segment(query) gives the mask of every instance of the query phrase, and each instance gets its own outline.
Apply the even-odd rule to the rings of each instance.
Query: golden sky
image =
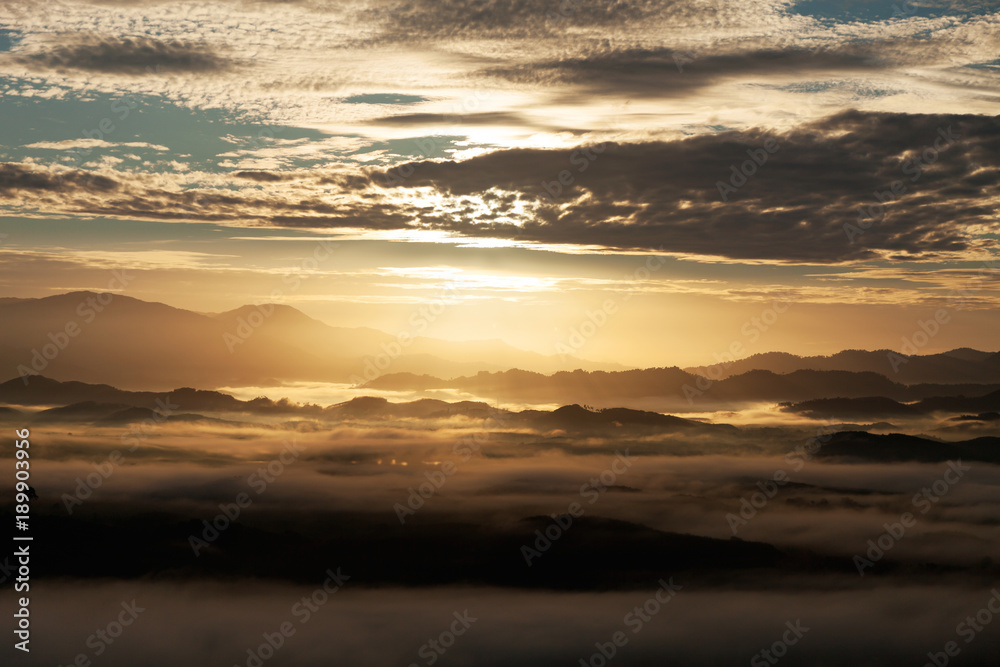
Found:
[[[846,348],[897,348],[942,308],[949,320],[922,351],[997,346],[997,204],[1000,187],[997,8],[986,2],[652,1],[619,2],[422,0],[415,2],[150,2],[72,1],[6,2],[0,18],[0,206],[0,282],[4,296],[39,297],[77,289],[109,290],[206,313],[262,301],[284,302],[330,324],[403,332],[422,306],[445,304],[421,334],[448,339],[500,339],[526,350],[639,366],[704,363],[739,344],[746,354],[775,350],[818,355]],[[124,287],[110,282],[116,269],[133,276]]]

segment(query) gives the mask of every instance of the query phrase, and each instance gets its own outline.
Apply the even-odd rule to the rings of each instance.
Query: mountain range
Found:
[[[286,305],[264,304],[218,313],[200,313],[110,293],[74,292],[38,299],[0,298],[0,378],[36,374],[59,380],[104,384],[135,390],[160,391],[177,387],[271,386],[300,381],[346,383],[367,389],[425,392],[452,389],[504,401],[614,404],[614,400],[662,396],[682,408],[708,403],[787,402],[879,396],[901,403],[939,397],[982,396],[1000,388],[1000,353],[963,348],[935,354],[906,356],[890,351],[846,350],[827,357],[803,357],[782,353],[765,353],[702,369],[669,367],[623,370],[617,366],[521,350],[496,340],[458,342],[419,336],[406,338],[375,329],[330,326]],[[90,396],[80,399],[114,403],[119,401]]]
[[[800,414],[819,419],[827,419],[884,418],[896,416],[911,416],[928,415],[937,412],[982,414],[1000,411],[1000,391],[994,391],[984,395],[971,397],[961,396],[940,396],[924,399],[908,404],[881,397],[819,399],[783,406],[783,410]]]
[[[499,372],[483,372],[450,380],[405,373],[385,375],[365,385],[367,389],[413,392],[427,392],[451,389],[511,402],[567,403],[571,402],[609,404],[618,401],[655,398],[672,409],[696,409],[705,405],[734,404],[763,401],[795,403],[820,399],[859,398],[878,396],[895,401],[916,401],[929,398],[966,396],[979,397],[1000,389],[1000,372],[995,376],[992,383],[932,384],[905,385],[872,371],[802,370],[781,374],[766,370],[755,370],[716,381],[673,367],[620,371],[585,371],[559,372],[549,375],[519,370]]]
[[[991,436],[956,442],[943,442],[926,438],[897,433],[887,434],[873,434],[865,432],[842,431],[831,435],[831,439],[815,454],[822,459],[840,459],[853,462],[893,462],[910,461],[923,462],[976,461],[996,464],[1000,462],[1000,437]]]
[[[996,382],[1000,376],[1000,353],[979,351],[969,348],[958,348],[946,352],[923,355],[908,355],[885,349],[872,351],[851,349],[827,356],[799,356],[782,352],[771,352],[756,354],[738,360],[710,365],[714,377],[720,379],[743,374],[753,370],[765,370],[780,374],[787,374],[802,370],[869,372],[877,373],[904,384],[935,383],[981,383]],[[706,374],[706,367],[688,367],[685,371],[696,374]]]
[[[95,385],[79,382],[61,382],[42,376],[32,376],[26,388],[20,377],[0,384],[0,402],[21,407],[44,407],[28,417],[20,410],[6,406],[0,407],[0,420],[40,423],[64,422],[106,425],[137,423],[150,419],[157,423],[165,421],[228,421],[275,415],[333,421],[407,419],[436,419],[460,416],[483,420],[491,417],[507,426],[521,426],[546,430],[559,429],[568,432],[585,432],[619,431],[623,428],[661,432],[683,430],[694,432],[735,432],[736,428],[723,424],[712,424],[659,413],[625,408],[591,409],[574,404],[561,407],[551,411],[537,410],[510,411],[498,410],[483,402],[427,399],[395,403],[381,397],[360,396],[344,402],[324,407],[312,404],[296,404],[283,399],[276,401],[264,397],[243,401],[222,392],[181,388],[162,393],[128,391],[105,385]],[[223,415],[226,419],[198,414],[201,412]]]
[[[289,306],[274,304],[247,306],[221,313],[200,313],[110,293],[74,292],[38,299],[0,298],[0,369],[8,369],[2,375],[42,374],[56,379],[106,383],[137,389],[161,390],[181,385],[210,387],[274,385],[284,381],[364,382],[388,371],[434,372],[445,377],[487,369],[529,368],[544,372],[583,367],[592,370],[617,366],[524,351],[497,340],[457,342],[417,336],[400,345],[400,337],[374,329],[329,326]]]

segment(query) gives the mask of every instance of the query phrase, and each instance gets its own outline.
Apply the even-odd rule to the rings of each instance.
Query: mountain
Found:
[[[831,438],[817,453],[818,457],[826,459],[841,459],[849,461],[895,462],[904,461],[929,462],[964,461],[975,461],[1000,464],[1000,437],[981,437],[961,442],[941,442],[921,437],[899,434],[880,435],[863,432],[844,431],[833,434]]]
[[[58,379],[75,379],[136,389],[161,390],[181,385],[218,386],[274,385],[284,381],[318,381],[358,383],[376,377],[386,370],[426,372],[431,369],[445,377],[484,369],[533,368],[547,372],[574,367],[600,368],[604,365],[522,351],[498,341],[453,342],[417,337],[404,348],[394,336],[374,329],[331,327],[289,306],[270,304],[247,306],[223,313],[203,314],[111,293],[74,292],[45,298],[0,300],[0,367],[17,374],[38,373]]]
[[[783,411],[800,414],[816,419],[859,419],[899,417],[913,417],[921,414],[911,406],[889,398],[879,396],[877,397],[849,398],[831,398],[810,400],[781,406]]]
[[[987,422],[1000,421],[1000,412],[991,412],[987,413],[983,413],[976,415],[964,415],[952,418],[950,421],[963,422]]]
[[[424,399],[403,403],[390,403],[387,399],[379,397],[362,396],[343,403],[331,406],[323,410],[324,416],[337,419],[361,418],[365,419],[382,418],[440,418],[459,415],[477,418],[484,418],[492,413],[492,408],[484,402],[463,401],[451,403],[434,399]]]
[[[1000,391],[995,391],[985,395],[972,397],[960,396],[943,396],[924,399],[913,405],[914,409],[925,414],[935,412],[968,413],[982,413],[1000,410]]]
[[[22,378],[14,378],[0,384],[0,403],[29,406],[110,405],[117,408],[136,407],[151,410],[192,410],[226,412],[249,412],[274,413],[309,410],[318,411],[317,406],[297,406],[284,400],[275,401],[265,398],[242,401],[222,392],[199,390],[186,387],[163,392],[140,392],[124,390],[104,384],[92,384],[75,381],[62,382],[42,376],[29,376],[27,385]]]
[[[594,410],[574,404],[547,411],[526,410],[517,414],[517,419],[534,428],[551,429],[555,428],[573,432],[619,431],[623,429],[644,429],[657,432],[680,430],[694,430],[738,432],[735,427],[723,424],[710,424],[655,412],[636,410],[625,408],[609,408]]]
[[[282,376],[313,377],[347,371],[323,358],[260,335],[251,335],[238,345],[227,345],[225,324],[197,313],[119,295],[77,292],[39,299],[28,299],[0,305],[0,318],[13,324],[0,331],[0,366],[20,374],[28,369],[59,379],[77,379],[126,387],[162,389],[188,384],[208,386],[257,383]]]
[[[731,362],[716,365],[713,373],[722,378],[738,375],[754,370],[765,370],[780,374],[786,374],[802,370],[844,371],[877,373],[902,384],[933,383],[953,384],[958,383],[984,383],[1000,381],[1000,353],[980,351],[968,348],[960,348],[946,352],[926,355],[906,355],[888,350],[845,350],[829,356],[813,356],[803,357],[781,352],[772,352],[757,354]],[[706,367],[692,367],[684,370],[693,373],[707,373]]]
[[[21,411],[11,408],[3,406],[0,406],[0,420],[9,421],[18,421],[22,420],[24,415]]]
[[[46,422],[66,421],[71,422],[88,422],[106,418],[124,410],[144,410],[140,408],[133,408],[127,405],[121,404],[100,403],[92,401],[85,401],[39,411],[33,417],[33,421]]]
[[[221,419],[206,417],[196,413],[166,414],[150,408],[86,401],[39,411],[29,418],[35,423],[44,423],[65,422],[82,424],[89,423],[108,426],[126,425],[145,422],[158,423],[166,421],[177,422],[187,422],[202,421],[216,423],[231,423]]]
[[[458,581],[464,585],[590,591],[620,588],[645,591],[661,577],[696,578],[700,585],[767,573],[850,572],[851,562],[808,552],[778,549],[771,544],[663,531],[636,523],[590,515],[573,518],[573,525],[530,567],[525,566],[522,546],[536,544],[537,534],[553,524],[552,516],[531,516],[515,522],[437,520],[431,515],[404,525],[384,521],[378,513],[312,510],[287,512],[280,522],[236,522],[198,558],[192,558],[187,536],[200,534],[201,520],[183,509],[168,508],[155,513],[123,511],[100,513],[45,513],[33,517],[33,533],[38,539],[61,540],[81,545],[70,559],[51,552],[39,552],[38,569],[50,577],[104,577],[156,579],[180,574],[201,579],[241,577],[250,580],[287,580],[308,584],[312,572],[328,570],[332,558],[354,577],[370,586],[442,586]],[[400,564],[399,555],[406,554],[406,563]],[[287,566],[291,553],[296,566]]]
[[[333,421],[357,420],[374,421],[389,419],[444,419],[459,416],[482,420],[491,416],[498,417],[506,424],[544,430],[561,429],[571,432],[619,432],[623,429],[659,432],[682,430],[735,433],[739,429],[725,424],[711,424],[653,412],[619,408],[595,410],[576,405],[563,406],[552,411],[526,410],[515,412],[495,409],[485,402],[463,401],[449,402],[433,399],[394,403],[382,397],[362,396],[327,407],[293,404],[284,399],[276,401],[263,397],[244,402],[225,393],[184,388],[160,394],[120,390],[110,386],[71,382],[63,383],[40,376],[32,376],[26,389],[21,379],[16,378],[0,384],[0,402],[19,400],[21,405],[44,406],[57,405],[32,414],[31,421],[42,423],[66,422],[108,425],[133,423],[145,420],[163,421],[222,420],[191,412],[239,413],[243,415],[297,415]],[[0,407],[0,415],[23,416],[19,411]]]
[[[398,372],[425,372],[430,368],[446,376],[472,372],[484,369],[530,368],[542,372],[553,372],[570,367],[583,366],[592,369],[618,366],[607,364],[599,364],[577,360],[563,361],[557,356],[547,356],[514,348],[499,340],[461,341],[449,341],[415,335],[403,349],[398,337],[376,329],[361,327],[356,328],[332,327],[310,317],[290,306],[274,304],[260,306],[245,306],[232,311],[211,315],[216,321],[224,323],[228,330],[236,331],[244,321],[249,324],[265,313],[269,313],[255,329],[260,333],[305,350],[333,350],[354,351],[353,356],[369,355],[373,357],[393,353],[397,348],[403,353],[393,358],[391,367]]]
[[[365,385],[369,389],[404,391],[428,391],[452,389],[507,402],[522,401],[544,403],[610,403],[630,399],[656,398],[676,409],[695,409],[704,404],[732,404],[759,401],[794,403],[818,399],[861,398],[877,395],[897,401],[911,401],[934,397],[964,396],[981,396],[1000,389],[1000,384],[926,384],[907,386],[872,372],[798,370],[787,374],[758,370],[716,381],[674,367],[610,372],[603,371],[589,372],[580,370],[547,375],[525,371],[485,372],[449,380],[409,373],[385,375]]]
[[[911,404],[906,404],[883,397],[819,399],[783,406],[782,410],[802,414],[814,418],[841,419],[928,415],[936,412],[955,413],[987,413],[1000,410],[1000,390],[974,397],[958,396],[939,396],[926,398]]]
[[[509,401],[526,400],[559,403],[585,403],[597,400],[612,401],[617,398],[631,398],[672,395],[682,398],[682,387],[686,384],[694,384],[697,377],[676,367],[618,371],[583,371],[559,372],[549,375],[517,369],[501,372],[480,372],[473,376],[466,376],[448,380],[430,376],[409,373],[385,375],[365,385],[366,388],[403,391],[421,391],[450,388]]]

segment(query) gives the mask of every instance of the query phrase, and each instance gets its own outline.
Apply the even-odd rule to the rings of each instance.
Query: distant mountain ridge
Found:
[[[151,410],[170,411],[175,406],[184,410],[197,410],[223,412],[240,412],[245,411],[270,412],[295,411],[305,409],[310,406],[299,406],[284,400],[275,401],[264,397],[244,401],[222,392],[184,387],[162,392],[129,391],[104,384],[94,384],[76,381],[63,382],[39,375],[29,377],[27,384],[19,377],[0,383],[0,403],[27,406],[65,406],[88,403],[95,405],[140,408]],[[310,407],[319,411],[319,405]]]
[[[660,413],[622,408],[592,410],[576,404],[563,406],[552,411],[528,410],[519,411],[498,410],[483,402],[467,401],[449,402],[433,399],[394,403],[382,397],[360,396],[344,402],[324,407],[312,404],[299,404],[262,397],[245,402],[222,392],[182,388],[162,393],[128,391],[105,385],[94,385],[78,382],[62,382],[34,375],[26,388],[19,377],[0,383],[0,402],[26,406],[53,406],[30,415],[32,421],[41,423],[62,422],[105,424],[139,422],[149,419],[156,421],[186,421],[212,419],[192,411],[254,415],[282,415],[342,421],[359,420],[449,418],[459,416],[483,420],[490,417],[506,425],[570,431],[613,431],[624,428],[661,431],[689,430],[694,431],[736,431],[735,427],[722,424],[711,424]],[[28,418],[17,410],[6,410],[10,417],[23,421]],[[0,419],[4,419],[4,408],[0,405]]]
[[[216,386],[279,385],[283,381],[357,382],[391,371],[435,372],[447,376],[474,372],[524,367],[548,372],[580,366],[595,369],[618,366],[523,351],[499,341],[455,342],[417,336],[402,347],[397,336],[370,328],[331,327],[287,305],[274,304],[247,306],[217,314],[204,314],[121,295],[81,291],[35,299],[0,299],[0,377],[36,373],[64,380],[78,380],[141,389],[164,389],[183,385]]]
[[[850,349],[827,356],[810,356],[804,357],[782,352],[761,353],[733,361],[708,366],[719,379],[742,374],[752,370],[765,370],[780,374],[786,374],[801,370],[815,370],[865,372],[874,372],[903,384],[937,383],[944,384],[1000,382],[1000,353],[979,351],[969,348],[958,348],[947,352],[924,355],[907,355],[887,349],[873,351]],[[708,370],[703,366],[686,368],[685,372],[704,373]]]
[[[743,403],[757,401],[797,403],[810,400],[880,396],[897,401],[915,401],[934,397],[981,396],[1000,389],[1000,373],[993,384],[928,384],[908,385],[896,382],[874,372],[803,370],[780,374],[765,370],[753,370],[740,375],[716,381],[674,367],[608,372],[559,372],[549,375],[517,370],[493,373],[485,372],[449,380],[412,374],[388,374],[363,386],[370,389],[408,391],[460,390],[474,395],[495,397],[503,401],[526,401],[560,403],[612,402],[623,399],[661,398],[681,408],[724,403]]]
[[[1000,411],[1000,391],[994,391],[984,395],[972,397],[960,396],[941,396],[926,398],[910,404],[906,404],[883,397],[841,398],[811,400],[782,407],[786,411],[801,414],[814,418],[841,419],[928,415],[936,412],[949,413],[987,413]]]
[[[925,438],[895,433],[880,435],[863,432],[843,431],[831,435],[830,440],[815,454],[822,459],[842,459],[848,461],[898,462],[903,461],[931,462],[972,461],[991,463],[1000,463],[1000,437],[981,437],[959,442],[942,442]]]
[[[618,366],[520,350],[497,340],[459,342],[419,336],[404,338],[374,329],[329,326],[289,306],[277,304],[246,306],[220,313],[200,313],[110,293],[74,292],[36,299],[0,298],[0,377],[35,373],[62,380],[79,380],[141,390],[161,390],[179,386],[261,386],[300,381],[346,383],[375,388],[421,390],[448,388],[473,389],[477,395],[512,399],[530,397],[562,403],[587,402],[592,398],[679,396],[712,402],[757,400],[799,402],[811,399],[880,396],[903,402],[936,396],[980,395],[1000,386],[1000,353],[961,348],[944,353],[906,357],[890,351],[846,350],[827,357],[801,357],[776,351],[696,371],[672,367],[620,370]]]

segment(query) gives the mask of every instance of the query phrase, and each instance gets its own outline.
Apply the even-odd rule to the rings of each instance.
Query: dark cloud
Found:
[[[31,165],[7,165],[0,170],[0,191],[9,197],[16,192],[30,205],[52,211],[153,219],[188,220],[310,228],[433,229],[465,236],[551,244],[587,244],[619,250],[651,250],[732,258],[828,263],[868,259],[882,254],[896,258],[938,258],[996,244],[984,235],[997,230],[994,201],[1000,193],[1000,117],[869,113],[852,110],[779,134],[758,130],[702,135],[682,140],[581,147],[568,150],[534,149],[501,150],[462,161],[419,161],[384,169],[314,173],[236,172],[236,178],[253,180],[262,187],[252,190],[168,190],[76,171],[59,178]],[[454,198],[446,209],[393,196],[415,187],[430,187]],[[281,181],[296,178],[295,188]]]
[[[272,189],[245,194],[237,191],[200,189],[170,190],[148,187],[132,182],[122,182],[94,173],[83,171],[52,173],[32,165],[7,163],[0,165],[0,197],[22,197],[22,202],[52,210],[64,210],[79,213],[162,220],[201,220],[240,225],[246,221],[289,227],[396,229],[407,227],[411,219],[410,214],[379,202],[330,203],[318,189],[313,196],[290,195],[276,183],[294,178],[274,172],[242,172],[242,176],[263,184],[275,184]],[[368,179],[332,174],[316,178],[317,185],[334,185],[345,190],[368,184]],[[58,198],[45,196],[58,193]]]
[[[526,120],[519,114],[503,112],[483,112],[467,114],[447,114],[417,113],[399,114],[375,119],[373,123],[384,125],[456,125],[460,124],[467,125],[512,125],[522,127],[526,124]]]
[[[37,171],[18,164],[6,163],[0,165],[0,195],[8,196],[15,191],[56,192],[67,192],[83,188],[104,192],[112,191],[119,187],[119,183],[107,177],[83,171],[73,171],[54,174],[49,172]]]
[[[384,39],[407,41],[428,39],[497,38],[523,37],[561,31],[571,26],[585,28],[627,25],[653,16],[667,14],[704,13],[690,2],[659,2],[655,0],[530,0],[489,0],[485,2],[470,0],[411,0],[404,2],[394,1],[381,3],[371,11],[379,22],[385,21]]]
[[[731,78],[742,77],[876,69],[885,65],[873,46],[856,45],[824,50],[788,49],[769,49],[724,53],[706,53],[665,48],[616,50],[609,49],[595,53],[549,61],[527,63],[514,67],[508,66],[486,69],[484,74],[509,80],[521,84],[563,84],[574,85],[603,94],[654,97],[694,91]]]
[[[262,182],[279,182],[288,179],[288,176],[279,173],[264,171],[240,171],[233,174],[235,177]]]
[[[47,46],[43,51],[16,55],[16,61],[28,67],[57,70],[68,69],[121,74],[136,74],[164,72],[194,72],[203,73],[228,69],[232,63],[207,47],[177,40],[165,41],[147,37],[125,38],[92,35],[82,36],[62,36],[57,42]]]
[[[84,213],[165,220],[206,220],[215,222],[237,224],[249,220],[277,226],[311,228],[401,229],[408,227],[411,217],[408,213],[379,203],[362,205],[331,203],[318,194],[311,197],[287,197],[282,193],[265,192],[256,197],[239,194],[224,194],[218,191],[197,190],[178,192],[159,190],[133,190],[115,198],[98,198],[79,203],[77,210]]]
[[[471,236],[493,236],[538,242],[592,244],[622,249],[653,249],[739,258],[830,262],[863,259],[880,250],[927,256],[968,249],[977,242],[971,228],[995,226],[994,207],[986,203],[999,194],[1000,122],[997,118],[973,116],[928,116],[845,112],[780,136],[758,131],[730,132],[679,141],[623,144],[567,151],[521,149],[495,152],[460,162],[416,162],[376,176],[391,184],[393,174],[413,174],[396,182],[396,187],[432,186],[455,196],[472,196],[495,187],[540,203],[538,213],[519,227],[503,221],[511,210],[499,206],[492,217],[423,217],[423,223]],[[742,167],[751,174],[742,185],[721,194],[719,185],[744,182],[733,173]],[[761,156],[768,141],[777,150],[760,166],[750,162],[751,154]],[[870,228],[849,234],[845,226],[864,222]],[[896,197],[889,189],[895,180],[907,191]],[[859,220],[859,208],[871,206],[872,218]],[[953,143],[944,142],[943,136],[957,136]],[[889,200],[880,211],[878,197]]]

